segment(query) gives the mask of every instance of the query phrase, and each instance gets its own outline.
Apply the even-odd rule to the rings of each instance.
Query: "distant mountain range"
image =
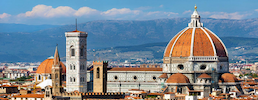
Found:
[[[144,44],[149,43],[154,43],[163,42],[162,46],[164,47],[169,40],[182,29],[185,28],[190,21],[190,18],[173,18],[171,19],[161,19],[153,20],[135,21],[113,20],[106,20],[94,21],[83,23],[78,24],[78,30],[88,32],[88,45],[89,53],[88,57],[92,60],[90,56],[92,56],[90,52],[92,49],[103,50],[100,48],[105,48],[121,46],[132,46]],[[71,31],[75,30],[75,25],[65,25],[61,26],[57,25],[18,25],[14,24],[8,25],[4,24],[0,24],[0,62],[9,61],[25,61],[27,62],[42,61],[53,54],[57,43],[60,51],[60,57],[65,57],[65,37],[64,33],[67,31]],[[257,42],[258,34],[258,18],[252,19],[237,20],[221,19],[210,19],[202,18],[201,22],[203,22],[205,27],[209,28],[211,30],[220,37],[229,49],[231,48],[243,46],[256,46]],[[158,59],[163,56],[162,53],[164,51],[160,51],[162,55],[156,54],[152,57]],[[249,53],[249,56],[256,55]],[[243,55],[237,53],[233,55]],[[144,50],[138,49],[140,51]]]

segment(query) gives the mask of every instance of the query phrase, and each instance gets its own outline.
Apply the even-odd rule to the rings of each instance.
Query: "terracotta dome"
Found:
[[[197,11],[196,8],[194,12],[191,16],[191,21],[188,25],[188,27],[187,27],[174,36],[167,45],[167,46],[164,53],[164,57],[180,57],[199,56],[211,56],[226,57],[228,56],[227,51],[225,46],[218,36],[211,31],[202,25],[204,24],[200,22],[200,16]]]
[[[52,66],[54,62],[52,61],[55,59],[51,58],[49,58],[45,60],[39,65],[37,70],[36,73],[41,74],[46,73],[51,74],[51,72]],[[66,69],[65,65],[61,62],[62,69],[62,73],[66,73]]]
[[[221,75],[221,79],[219,79],[223,82],[238,82],[238,80],[233,74],[229,73],[225,73]]]
[[[205,73],[201,74],[198,78],[213,78],[211,76]]]
[[[189,79],[184,75],[180,73],[177,73],[172,75],[167,79],[166,83],[190,83]]]
[[[167,73],[164,73],[157,78],[163,78],[167,79],[168,78]]]

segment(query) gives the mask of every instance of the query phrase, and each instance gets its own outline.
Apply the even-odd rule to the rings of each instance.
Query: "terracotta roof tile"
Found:
[[[157,78],[166,78],[167,79],[168,78],[167,73],[164,73]]]
[[[54,62],[53,59],[47,59],[41,63],[38,68],[36,72],[36,73],[40,74],[45,73],[49,73],[50,75],[52,67],[52,66]],[[62,62],[60,63],[62,67],[62,73],[66,73],[66,67],[65,66]]]
[[[172,52],[172,57],[178,57],[183,56],[181,57],[186,57],[190,56],[191,44],[192,31],[193,29],[191,28],[187,30],[186,30],[178,39],[175,44]]]
[[[221,75],[221,81],[224,82],[238,82],[237,78],[232,74],[230,73],[225,73]]]
[[[184,75],[180,73],[176,73],[176,74],[171,75],[166,82],[167,83],[190,83],[189,79]]]
[[[211,76],[205,73],[201,74],[198,78],[213,78]]]

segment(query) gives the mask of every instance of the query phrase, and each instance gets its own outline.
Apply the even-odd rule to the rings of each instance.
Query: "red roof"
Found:
[[[211,76],[205,73],[201,74],[198,78],[213,78]]]

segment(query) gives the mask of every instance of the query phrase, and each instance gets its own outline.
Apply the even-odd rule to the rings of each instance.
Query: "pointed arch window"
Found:
[[[75,71],[75,65],[73,65],[74,69]]]
[[[72,78],[70,76],[70,82],[72,82]]]
[[[100,76],[99,67],[98,69],[97,67],[97,75],[96,75],[98,79]]]
[[[71,56],[75,56],[75,49],[73,45],[70,47],[70,52]]]
[[[70,64],[70,70],[72,70],[72,64]]]
[[[55,79],[58,79],[58,73],[55,74]]]
[[[38,78],[38,80],[41,80],[41,75],[39,75]]]
[[[74,83],[76,80],[75,76],[73,79]]]
[[[84,54],[84,47],[83,45],[80,49],[80,56],[83,56]]]

